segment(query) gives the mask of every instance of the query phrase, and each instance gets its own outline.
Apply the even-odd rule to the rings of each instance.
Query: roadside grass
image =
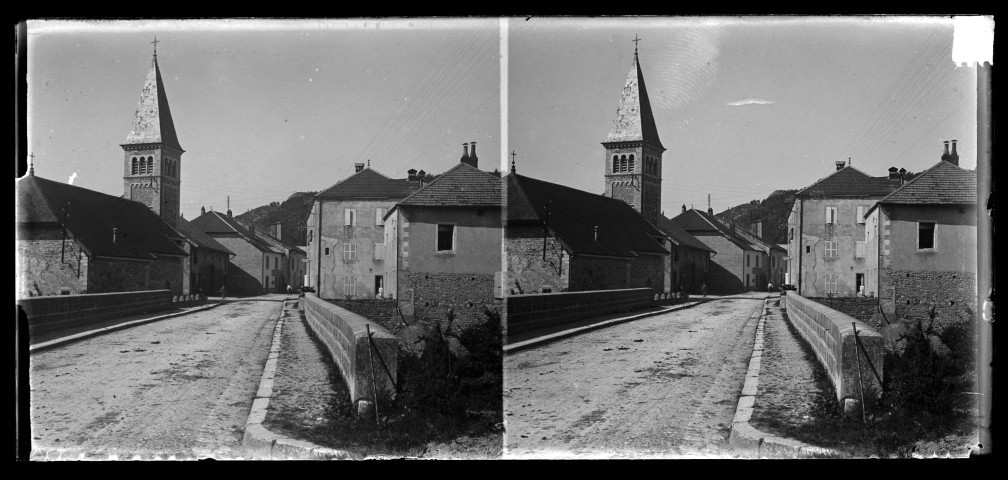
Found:
[[[906,343],[900,349],[890,344],[886,351],[884,378],[885,394],[878,398],[866,394],[866,422],[857,411],[853,414],[844,414],[825,371],[808,345],[783,313],[788,330],[799,342],[805,361],[812,365],[814,381],[819,392],[807,402],[807,416],[801,419],[761,416],[758,428],[814,445],[833,449],[848,457],[859,457],[966,456],[970,451],[969,438],[976,433],[974,403],[969,395],[968,370],[972,365],[969,329],[960,324],[948,325],[936,333],[949,347],[950,354],[941,357],[933,352],[929,338],[922,328],[908,330],[909,334],[900,340]]]
[[[326,396],[320,419],[301,411],[282,409],[272,411],[266,427],[273,431],[320,445],[371,457],[419,457],[430,451],[437,455],[464,458],[491,458],[499,456],[503,440],[502,407],[502,377],[498,320],[490,319],[485,325],[462,334],[460,340],[469,347],[473,357],[465,369],[452,368],[452,359],[444,336],[436,335],[427,338],[427,346],[420,355],[400,347],[397,371],[398,393],[396,399],[378,398],[379,423],[373,417],[363,418],[358,416],[338,367],[324,354],[329,383],[334,390]],[[325,352],[325,348],[311,329],[306,331],[320,351]],[[495,342],[491,333],[497,328],[496,354],[493,353]]]

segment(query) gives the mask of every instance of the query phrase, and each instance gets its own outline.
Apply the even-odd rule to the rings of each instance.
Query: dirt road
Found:
[[[29,368],[32,451],[30,459],[105,459],[234,458],[243,456],[241,441],[244,426],[269,351],[273,328],[282,307],[283,296],[273,295],[234,301],[216,308],[122,330],[31,355]]]
[[[728,297],[685,309],[605,328],[506,356],[504,363],[505,457],[552,458],[590,457],[619,458],[699,456],[706,457],[732,457],[728,439],[738,397],[743,385],[756,328],[765,296],[753,294]]]

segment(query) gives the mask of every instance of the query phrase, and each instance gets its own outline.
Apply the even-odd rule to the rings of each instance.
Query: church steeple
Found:
[[[155,48],[150,69],[143,87],[131,127],[125,143],[121,144],[125,154],[124,163],[124,197],[144,203],[171,225],[175,225],[180,209],[179,191],[181,172],[181,156],[184,152],[178,140],[158,63],[155,38],[154,42]]]
[[[618,106],[615,118],[607,138],[602,144],[606,150],[605,173],[606,196],[626,201],[647,219],[655,223],[661,210],[662,154],[666,150],[661,143],[646,88],[637,50],[635,46],[634,58]],[[635,45],[641,39],[634,37]]]

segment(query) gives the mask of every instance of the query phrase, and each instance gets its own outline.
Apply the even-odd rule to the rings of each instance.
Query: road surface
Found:
[[[728,438],[739,395],[742,389],[765,294],[754,293],[727,297],[684,309],[612,326],[505,356],[504,364],[505,457],[544,458],[601,457],[606,458],[671,457],[732,457]]]
[[[210,309],[113,332],[31,355],[29,368],[32,459],[125,459],[148,459],[235,458],[245,456],[240,445],[244,427],[266,361],[275,324],[283,304],[283,295],[270,295],[238,300]]]

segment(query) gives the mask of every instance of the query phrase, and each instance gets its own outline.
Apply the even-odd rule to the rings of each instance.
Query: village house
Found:
[[[254,231],[257,238],[269,244],[283,253],[283,257],[281,263],[281,269],[283,273],[280,277],[278,291],[283,291],[288,285],[295,291],[301,288],[306,266],[307,256],[306,251],[297,246],[281,240],[282,229],[280,228],[280,224],[273,224],[268,233],[263,231],[257,230]]]
[[[393,206],[384,218],[385,251],[384,272],[388,282],[388,290],[397,301],[401,311],[416,318],[445,318],[451,310],[460,328],[485,321],[484,308],[502,314],[502,210],[505,202],[502,181],[499,175],[479,170],[474,150],[471,154],[464,153],[459,163]]]
[[[654,289],[655,293],[662,293],[666,286],[666,265],[670,252],[664,245],[668,240],[665,234],[647,221],[626,202],[513,173],[507,176],[507,222],[504,234],[507,264],[506,289],[508,295],[646,287]]]
[[[282,266],[286,261],[284,250],[262,239],[263,233],[254,231],[254,226],[246,226],[235,220],[229,208],[226,215],[215,211],[205,212],[190,223],[235,254],[227,267],[226,287],[229,293],[240,294],[259,294],[267,292],[284,292],[287,286],[285,271]]]
[[[183,218],[179,217],[176,224],[176,228],[185,238],[186,242],[185,249],[189,256],[189,263],[187,283],[184,293],[200,293],[206,295],[215,295],[225,283],[228,273],[228,264],[235,254],[228,249]]]
[[[714,217],[713,210],[709,207],[707,212],[690,208],[672,219],[673,222],[715,252],[710,258],[707,279],[708,291],[723,293],[734,293],[750,290],[766,289],[765,282],[761,287],[756,276],[765,274],[765,270],[762,266],[764,252],[758,247],[738,234],[734,225],[729,226],[725,225]]]
[[[355,163],[355,173],[316,195],[306,226],[308,234],[307,263],[308,285],[313,286],[321,299],[370,298],[390,295],[385,264],[385,217],[389,210],[398,202],[416,191],[431,177],[425,173],[410,169],[406,179],[392,179],[361,163]]]
[[[835,172],[794,194],[796,198],[789,219],[789,240],[790,276],[800,295],[808,297],[823,297],[833,295],[849,296],[857,294],[865,283],[866,267],[864,214],[876,202],[900,186],[901,180],[899,172],[892,168],[889,177],[872,177],[842,161],[837,161]]]
[[[702,293],[702,286],[706,284],[711,255],[716,252],[663,214],[659,214],[657,227],[670,239],[667,247],[671,253],[666,261],[666,267],[665,292],[671,292],[684,291],[690,293]]]
[[[927,312],[933,305],[941,318],[973,318],[967,309],[976,313],[977,262],[977,172],[958,167],[959,156],[953,139],[951,153],[947,141],[940,161],[870,207],[864,215],[867,227],[864,239],[866,244],[867,296],[877,296],[882,312],[901,318],[913,316],[927,319]]]
[[[763,290],[770,284],[775,288],[779,288],[784,282],[784,267],[787,250],[774,243],[762,239],[762,221],[752,224],[750,230],[736,229],[736,233],[754,247],[761,251],[762,255],[757,258],[756,266],[763,270],[756,272],[756,286],[758,290]]]
[[[140,203],[36,176],[33,171],[16,182],[15,228],[16,232],[16,274],[19,297],[169,289],[176,295],[184,294],[183,287],[189,258],[184,248],[186,239],[146,206]]]

